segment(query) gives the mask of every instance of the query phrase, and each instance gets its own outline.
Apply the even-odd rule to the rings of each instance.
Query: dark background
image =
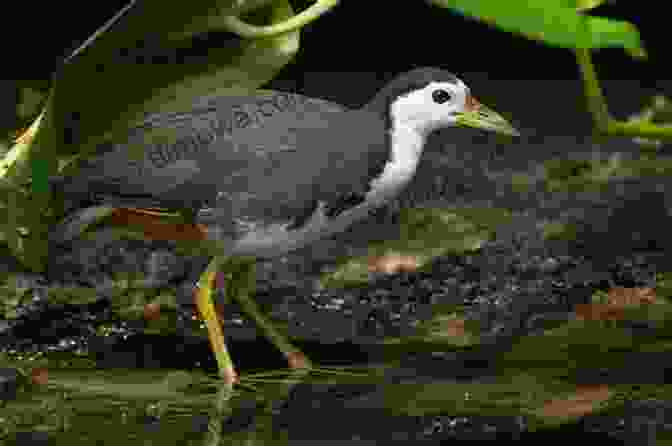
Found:
[[[551,48],[493,28],[445,9],[430,6],[421,0],[391,2],[361,2],[345,0],[334,11],[316,21],[305,30],[301,53],[296,61],[312,71],[342,70],[349,71],[365,71],[383,68],[399,72],[414,65],[439,65],[456,72],[486,71],[494,77],[516,79],[573,79],[576,75],[576,68],[571,51]],[[2,79],[47,78],[60,60],[74,49],[127,2],[118,0],[106,0],[94,2],[41,2],[39,6],[26,2],[12,2],[12,12],[4,17],[6,23],[14,22],[12,26],[3,26],[0,31],[3,50]],[[663,61],[665,39],[654,39],[655,27],[642,19],[649,8],[649,12],[656,12],[645,2],[621,2],[617,5],[601,6],[592,14],[630,20],[638,25],[652,60]],[[607,77],[623,79],[636,75],[644,85],[654,86],[652,63],[632,61],[621,49],[608,49],[597,52],[595,59]],[[292,0],[293,5],[300,7],[310,4],[313,0]],[[668,77],[658,71],[658,78]]]
[[[462,77],[481,101],[501,112],[509,112],[526,120],[527,126],[539,130],[553,119],[561,122],[569,118],[574,128],[565,132],[576,133],[577,127],[590,130],[591,122],[583,106],[582,89],[573,53],[566,49],[548,47],[513,34],[504,32],[446,9],[430,6],[423,1],[368,2],[344,0],[335,10],[305,28],[302,36],[301,49],[296,59],[279,74],[279,80],[290,80],[288,88],[307,94],[332,99],[347,105],[360,105],[394,75],[414,67],[428,65],[445,68]],[[60,62],[128,2],[117,0],[94,2],[47,2],[36,7],[28,2],[13,2],[12,14],[3,18],[16,26],[0,27],[4,60],[0,77],[0,128],[11,129],[19,124],[12,123],[17,97],[15,80],[48,80],[57,69]],[[649,56],[649,61],[632,60],[621,48],[603,49],[592,54],[609,101],[610,109],[616,117],[623,118],[636,110],[654,93],[668,93],[672,87],[664,62],[667,38],[656,38],[654,22],[642,19],[655,16],[652,6],[622,1],[595,9],[595,15],[628,20],[638,25]],[[223,33],[212,33],[194,43],[194,48],[220,44],[230,37]],[[314,0],[291,0],[294,6],[301,10]],[[331,77],[312,76],[314,72],[331,73]],[[625,84],[607,82],[614,79],[625,80]],[[561,83],[545,82],[549,80],[567,80]],[[100,88],[124,88],[112,85]],[[552,133],[564,132],[558,127]],[[286,84],[276,83],[273,88]]]

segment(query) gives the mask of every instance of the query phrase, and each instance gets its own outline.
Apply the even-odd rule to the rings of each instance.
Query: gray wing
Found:
[[[377,115],[358,111],[336,114],[333,119],[307,119],[283,129],[290,142],[270,141],[263,145],[255,146],[260,160],[240,169],[225,177],[218,177],[217,183],[206,186],[217,193],[215,199],[202,208],[197,219],[201,223],[222,225],[232,218],[235,222],[254,227],[280,223],[299,227],[316,209],[321,202],[326,206],[327,216],[332,217],[350,207],[361,203],[369,189],[371,180],[379,175],[389,158],[384,123]],[[224,170],[231,159],[218,158],[215,153],[210,153],[211,158],[204,165],[214,171]],[[217,177],[213,175],[203,175],[203,179]],[[250,147],[245,153],[251,153],[256,150]],[[277,151],[278,144],[283,147]]]
[[[77,165],[76,175],[54,180],[55,188],[65,195],[67,208],[77,207],[83,203],[141,207],[155,207],[178,208],[198,206],[200,202],[214,199],[212,183],[226,184],[226,179],[242,176],[244,171],[264,160],[272,161],[275,154],[293,150],[296,146],[293,128],[297,125],[310,127],[314,123],[324,122],[330,115],[344,111],[344,107],[331,102],[290,93],[259,90],[256,96],[204,97],[190,111],[174,113],[160,113],[148,116],[128,132],[126,140],[103,143],[97,149],[97,154],[82,161]],[[216,161],[216,172],[211,163],[213,156]]]

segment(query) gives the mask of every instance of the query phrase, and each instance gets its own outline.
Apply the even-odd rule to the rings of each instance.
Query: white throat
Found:
[[[390,143],[390,158],[380,175],[371,181],[371,188],[366,197],[366,201],[378,204],[385,202],[399,193],[412,179],[419,163],[426,140],[426,136],[408,126],[394,125],[389,131]]]

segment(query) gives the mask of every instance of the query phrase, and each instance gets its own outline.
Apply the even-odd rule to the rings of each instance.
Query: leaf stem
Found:
[[[267,26],[255,26],[244,22],[236,16],[227,16],[222,18],[223,28],[228,31],[248,39],[273,37],[282,34],[296,30],[315,20],[325,13],[334,8],[339,2],[339,0],[317,0],[311,7],[281,23]]]

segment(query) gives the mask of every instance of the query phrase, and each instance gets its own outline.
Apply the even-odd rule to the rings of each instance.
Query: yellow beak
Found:
[[[521,135],[511,124],[495,111],[483,105],[470,95],[467,100],[467,104],[464,112],[459,113],[457,117],[457,125],[465,127],[470,127],[515,136]]]

